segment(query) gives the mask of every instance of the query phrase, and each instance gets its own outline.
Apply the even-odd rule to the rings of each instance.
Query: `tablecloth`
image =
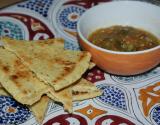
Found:
[[[160,66],[157,67],[145,73],[139,75],[133,76],[118,76],[107,73],[97,67],[95,67],[87,72],[84,77],[88,80],[92,82],[99,88],[104,91],[102,95],[93,99],[86,100],[78,102],[74,102],[73,107],[74,111],[73,114],[69,114],[62,109],[64,108],[60,105],[51,101],[49,104],[43,123],[45,125],[160,125]],[[0,36],[8,36],[17,39],[35,40],[42,39],[46,39],[51,38],[60,37],[65,39],[65,49],[79,50],[80,48],[76,38],[76,30],[77,22],[81,15],[88,9],[98,4],[111,1],[112,0],[27,0],[27,1],[11,6],[0,11]],[[5,96],[0,96],[0,124],[6,125],[11,123],[15,124],[24,125],[38,125],[33,114],[27,107],[23,107],[12,98]],[[7,107],[13,107],[15,112],[9,112]],[[147,1],[159,5],[159,1],[154,0],[152,1]]]

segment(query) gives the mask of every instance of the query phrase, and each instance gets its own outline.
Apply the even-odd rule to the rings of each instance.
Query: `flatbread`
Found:
[[[72,84],[79,79],[82,75],[89,67],[91,56],[89,52],[68,50],[57,49],[53,44],[47,45],[49,44],[45,44],[45,46],[39,46],[39,42],[22,42],[6,38],[2,38],[1,42],[4,42],[4,46],[6,49],[16,53],[17,56],[22,59],[23,63],[29,67],[37,76],[40,79],[46,83],[54,87],[55,90],[57,91],[66,87]],[[52,45],[52,49],[47,49],[51,47]]]
[[[44,96],[42,96],[40,100],[32,105],[30,106],[29,107],[36,119],[39,124],[41,124],[43,122],[46,112],[48,108],[48,105],[50,101],[49,96],[48,98],[45,94]],[[2,86],[0,82],[0,96],[11,96]]]
[[[73,100],[76,101],[80,101],[88,99],[94,98],[98,96],[102,95],[102,92],[98,90],[97,91],[87,92],[78,92],[80,91],[73,92]]]
[[[73,112],[72,105],[73,107],[72,100],[72,87],[71,86],[64,89],[59,91],[55,91],[52,89],[51,88],[49,93],[47,93],[47,96],[51,98],[51,99],[55,101],[60,102],[63,104],[64,110],[69,111],[67,112],[72,113]]]
[[[55,39],[41,40],[32,41],[20,40],[15,40],[8,37],[2,37],[1,40],[2,45],[6,45],[3,43],[6,41],[8,41],[10,46],[12,46],[19,49],[17,49],[18,52],[16,53],[21,53],[21,54],[27,63],[28,64],[32,63],[32,58],[35,58],[36,59],[38,55],[38,53],[41,53],[41,56],[46,56],[45,52],[46,53],[48,53],[53,50],[53,47],[55,51],[59,51],[64,50],[64,40],[59,38]],[[30,56],[30,57],[26,55],[27,52]],[[24,48],[19,48],[19,47],[23,47]],[[37,52],[33,51],[36,50]],[[23,49],[23,51],[20,50]],[[9,47],[8,49],[10,50]]]
[[[49,97],[45,96],[42,96],[40,100],[32,105],[33,106],[29,106],[29,108],[32,112],[35,117],[37,122],[40,124],[42,124],[43,121],[47,110],[48,108],[49,101],[50,101]],[[0,96],[10,96],[10,94],[6,91],[5,91],[3,87],[1,87],[0,90]]]
[[[84,92],[88,91],[87,92],[93,91],[97,91],[98,90],[96,86],[94,84],[87,80],[83,78],[81,78],[78,82],[77,80],[77,84],[76,84],[72,87],[72,91],[77,91]]]
[[[9,94],[13,96],[14,100],[15,99],[22,104],[31,105],[39,100],[43,94],[48,92],[49,91],[49,87],[42,82],[24,65],[23,64],[19,58],[17,58],[17,56],[11,52],[7,51],[6,49],[0,48],[0,80],[1,84]]]
[[[102,94],[102,91],[97,88],[94,84],[85,79],[81,78],[77,84],[76,84],[72,87],[73,101],[77,101],[93,98],[99,96]]]
[[[96,64],[92,62],[90,62],[88,70],[89,69],[91,69],[96,66]]]
[[[0,96],[9,96],[9,93],[5,91],[3,87],[0,87]]]
[[[38,123],[42,124],[43,121],[48,108],[48,105],[50,101],[49,97],[48,97],[44,95],[45,96],[42,96],[40,100],[31,106],[30,107],[30,108]]]
[[[86,80],[83,78],[81,78],[81,79],[77,81],[72,85],[68,87],[63,90],[57,92],[52,89],[47,95],[52,99],[55,101],[60,102],[63,104],[65,110],[71,113],[73,112],[72,105],[73,103],[71,102],[75,101],[79,101],[92,98],[99,96],[102,94],[102,91],[98,89],[95,85],[87,80]]]

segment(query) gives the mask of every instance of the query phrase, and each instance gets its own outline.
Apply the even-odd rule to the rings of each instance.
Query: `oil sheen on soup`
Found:
[[[95,31],[89,35],[88,40],[92,42],[94,44],[102,48],[115,51],[128,52],[139,51],[149,49],[154,47],[160,45],[159,39],[155,36],[147,31],[129,26],[124,26],[116,25],[106,28],[102,28]]]

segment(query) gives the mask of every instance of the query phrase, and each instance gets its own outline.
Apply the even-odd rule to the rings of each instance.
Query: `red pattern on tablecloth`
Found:
[[[100,69],[97,67],[92,68],[94,69],[89,70],[85,73],[84,78],[93,83],[104,80],[105,79],[104,74],[104,72]]]

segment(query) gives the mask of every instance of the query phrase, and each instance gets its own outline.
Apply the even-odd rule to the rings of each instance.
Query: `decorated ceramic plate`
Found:
[[[84,77],[86,79],[94,83],[99,89],[103,90],[103,94],[101,96],[91,99],[79,102],[74,102],[73,106],[74,114],[69,114],[63,110],[63,107],[51,101],[48,106],[48,107],[43,124],[46,125],[160,125],[160,66],[157,66],[156,68],[144,74],[139,75],[135,76],[130,76],[126,77],[118,76],[111,75],[104,72],[97,67],[95,67],[87,72]],[[110,1],[111,0],[28,0],[26,1],[12,6],[0,11],[0,36],[8,36],[17,39],[35,40],[42,39],[52,38],[57,37],[61,37],[65,39],[65,48],[75,50],[81,49],[80,48],[76,39],[76,30],[77,22],[80,16],[89,8],[95,5]],[[0,95],[0,125],[16,124],[21,125],[38,125],[31,111],[26,107],[20,104],[10,97],[5,95]],[[153,0],[153,2],[159,3],[157,1]]]

